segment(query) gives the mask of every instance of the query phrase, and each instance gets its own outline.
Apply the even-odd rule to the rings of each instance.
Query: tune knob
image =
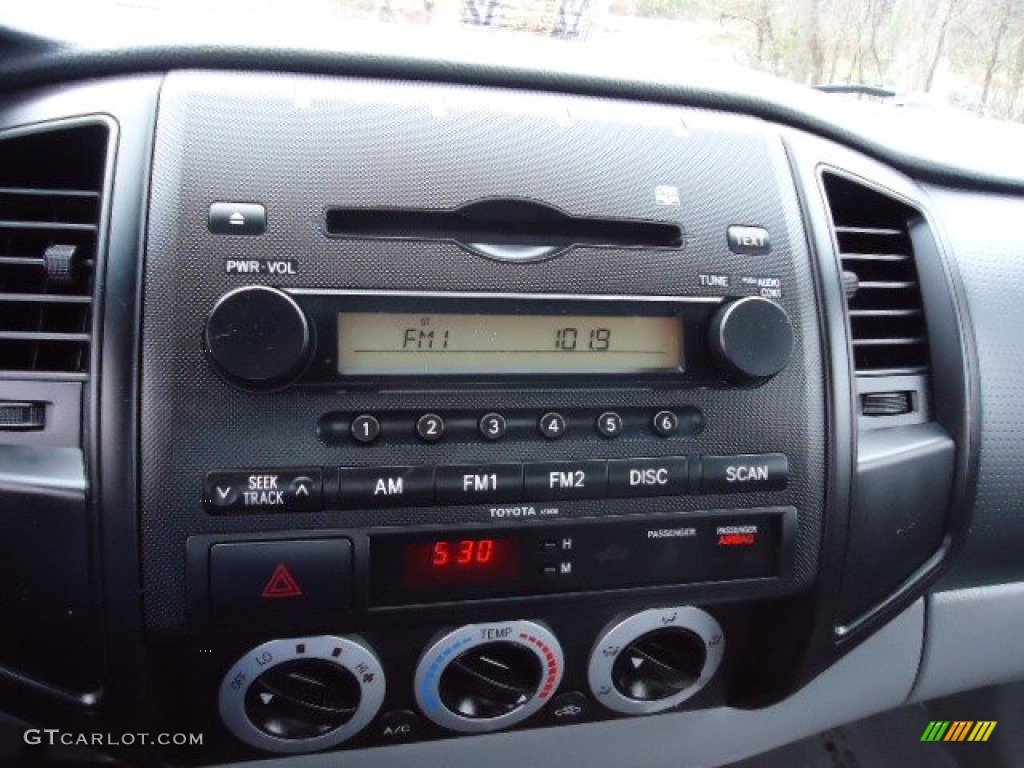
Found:
[[[416,673],[415,688],[417,702],[426,716],[439,725],[457,731],[471,733],[494,731],[520,722],[544,706],[557,688],[562,672],[562,653],[556,638],[544,627],[531,621],[511,621],[502,623],[467,625],[447,634],[432,645],[422,657]]]
[[[709,329],[708,344],[714,356],[730,380],[747,381],[768,378],[782,371],[789,362],[794,342],[793,329],[789,316],[781,306],[767,299],[756,297],[747,297],[723,305],[712,319]]]
[[[305,753],[337,745],[359,732],[373,719],[383,702],[385,687],[383,670],[375,655],[359,641],[348,638],[321,636],[267,642],[255,648],[236,662],[222,682],[219,700],[221,715],[229,730],[250,746],[277,753]]]
[[[722,629],[711,615],[696,607],[685,606],[644,611],[609,625],[600,636],[592,651],[588,668],[588,682],[596,698],[609,709],[626,714],[646,714],[670,709],[696,694],[712,679],[722,659],[724,648]]]
[[[220,298],[211,311],[206,321],[205,336],[207,353],[220,373],[234,383],[254,389],[268,389],[285,385],[301,372],[308,360],[311,347],[311,329],[305,314],[291,297],[278,289],[262,286],[248,286],[231,291]]]

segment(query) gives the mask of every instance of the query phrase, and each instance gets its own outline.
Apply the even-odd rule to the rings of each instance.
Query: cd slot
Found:
[[[676,224],[654,221],[572,216],[550,206],[529,201],[504,199],[484,201],[449,210],[426,210],[391,208],[330,208],[326,214],[326,233],[332,237],[348,237],[453,241],[496,258],[520,259],[525,257],[514,249],[526,248],[545,256],[576,246],[635,248],[682,248],[684,231]]]

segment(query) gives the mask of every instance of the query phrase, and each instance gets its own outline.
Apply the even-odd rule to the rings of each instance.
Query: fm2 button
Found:
[[[607,466],[605,461],[579,461],[568,462],[526,463],[524,470],[526,497],[531,500],[601,498],[605,496],[607,480]]]
[[[208,473],[205,479],[203,500],[206,510],[215,513],[227,513],[245,511],[309,512],[320,510],[322,503],[322,474],[320,469],[305,468],[303,469],[236,471],[217,471]]]

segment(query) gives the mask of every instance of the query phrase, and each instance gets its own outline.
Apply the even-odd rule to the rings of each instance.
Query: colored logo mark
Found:
[[[971,741],[976,742],[983,742],[989,739],[998,721],[931,721],[926,728],[920,739],[923,742],[934,742],[938,741],[955,742]]]

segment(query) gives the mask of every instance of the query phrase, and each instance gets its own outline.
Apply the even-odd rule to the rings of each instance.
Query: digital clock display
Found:
[[[402,375],[595,374],[679,373],[684,368],[682,319],[677,316],[464,314],[366,312],[338,313],[338,372],[343,375]]]
[[[521,574],[519,542],[512,539],[476,538],[455,538],[421,541],[408,544],[404,547],[404,584],[411,588],[461,584],[503,583],[517,580]]]

